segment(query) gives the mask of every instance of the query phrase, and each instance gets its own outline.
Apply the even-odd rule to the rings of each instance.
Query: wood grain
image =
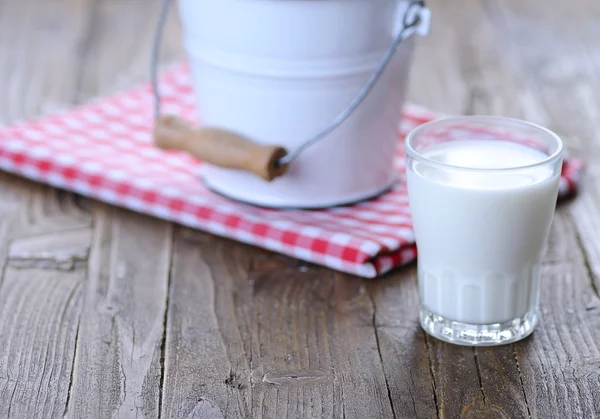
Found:
[[[90,252],[90,259],[73,372],[73,386],[69,407],[69,417],[124,417],[135,416],[154,417],[158,415],[162,374],[161,362],[164,330],[163,325],[165,313],[171,250],[171,228],[169,224],[135,214],[101,206],[94,213],[95,224],[93,241]]]
[[[554,289],[563,296],[565,282],[574,281],[577,291],[573,295],[584,300],[569,302],[579,306],[580,315],[568,329],[574,331],[568,336],[555,336],[546,342],[547,348],[553,348],[553,342],[570,342],[570,347],[580,348],[558,362],[557,355],[547,351],[533,352],[542,333],[537,331],[533,338],[509,348],[474,350],[471,358],[469,351],[432,341],[433,361],[440,369],[435,375],[438,380],[438,399],[442,414],[452,417],[471,414],[487,417],[592,417],[598,408],[593,405],[588,393],[594,387],[598,392],[598,385],[585,379],[551,375],[551,385],[542,385],[548,371],[570,369],[570,364],[590,366],[581,376],[596,377],[598,373],[593,354],[589,364],[585,360],[595,337],[592,332],[597,323],[593,312],[598,305],[597,280],[598,241],[592,232],[597,220],[597,201],[584,189],[582,197],[571,206],[573,224],[580,227],[579,232],[564,225],[570,222],[564,210],[558,215],[553,232],[554,249],[549,249],[552,268],[545,271],[549,284],[541,298],[547,312],[564,313],[565,299],[557,300],[546,292]],[[581,115],[581,104],[590,104],[592,87],[588,81],[592,75],[577,79],[589,64],[583,45],[579,44],[580,51],[573,52],[574,26],[562,19],[560,27],[552,27],[560,5],[552,8],[527,2],[528,16],[521,16],[515,10],[522,11],[524,3],[510,2],[500,5],[490,2],[470,2],[467,10],[448,5],[444,15],[463,23],[455,26],[465,41],[458,44],[463,91],[470,92],[463,109],[464,113],[497,113],[524,118],[549,126],[561,133],[572,133],[564,137],[571,152],[581,156],[589,156],[596,144],[588,139],[597,127],[596,120]],[[568,319],[558,319],[538,328],[545,330],[564,330]],[[570,11],[571,15],[579,13],[578,20],[583,21],[592,8],[580,7]],[[573,274],[573,257],[580,260],[579,266],[588,266],[577,274]],[[460,377],[460,388],[452,381],[452,377]],[[544,82],[545,74],[550,74],[553,80]],[[537,371],[532,371],[530,362],[534,362]],[[451,393],[444,391],[446,380]],[[470,378],[478,375],[478,383]],[[465,362],[457,368],[455,362]],[[592,160],[590,170],[597,164]]]
[[[0,7],[0,75],[1,90],[0,101],[0,123],[37,115],[62,109],[71,104],[77,95],[78,86],[75,82],[81,69],[79,49],[86,34],[89,14],[94,1],[88,0],[75,1],[71,0],[58,0],[50,2],[26,1],[3,1]]]
[[[64,261],[75,260],[85,262],[89,242],[85,240],[90,231],[91,217],[76,205],[72,195],[64,194],[5,175],[0,175],[4,183],[2,198],[0,202],[0,258],[3,276],[0,285],[0,389],[0,417],[38,417],[43,416],[62,417],[66,408],[70,382],[85,271],[74,265],[66,269]],[[45,243],[47,249],[58,249],[40,254],[36,244]],[[83,239],[75,242],[69,240],[72,236],[62,232],[75,232]]]
[[[183,230],[176,234],[167,329],[163,417],[183,416],[202,417],[210,413],[220,417],[352,417],[393,417],[389,391],[383,374],[377,340],[373,327],[374,307],[363,280],[330,273],[322,268],[265,266],[255,263],[247,246],[214,239],[204,234]]]
[[[573,223],[564,210],[556,216],[550,244],[549,255],[550,259],[544,268],[544,284],[541,297],[542,303],[540,324],[529,344],[519,343],[515,345],[515,357],[518,359],[525,391],[533,417],[593,417],[598,414],[598,401],[592,396],[600,391],[598,342],[600,342],[600,317],[588,308],[589,298],[594,297],[589,278],[586,274],[582,251],[577,245]]]
[[[4,279],[0,294],[0,334],[2,338],[0,349],[0,416],[5,417],[62,417],[66,409],[74,349],[78,325],[84,271],[78,270],[70,272],[50,271],[35,269],[21,270],[9,268],[4,271]]]
[[[83,282],[86,273],[80,267],[87,257],[91,217],[77,206],[72,196],[3,175],[0,179],[1,188],[0,213],[0,259],[4,274],[0,284],[0,335],[3,343],[0,347],[0,417],[63,417],[68,401]],[[63,104],[72,102],[76,89],[72,82],[81,66],[75,49],[85,30],[86,17],[91,1],[57,0],[45,8],[36,2],[1,2],[0,12],[0,123],[57,110]],[[36,29],[23,31],[27,27]]]
[[[155,28],[161,2],[157,0],[146,1],[140,0],[123,1],[97,0],[89,8],[90,14],[86,37],[81,47],[81,71],[78,81],[78,101],[85,101],[94,96],[128,88],[135,84],[147,81],[150,76],[150,53]],[[161,54],[161,62],[169,63],[183,58],[183,50],[177,15],[173,7],[166,24]]]
[[[223,240],[215,241],[212,237],[185,229],[178,229],[175,234],[165,352],[165,371],[163,392],[162,417],[254,417],[251,413],[252,372],[250,319],[252,314],[251,295],[247,275],[251,261],[249,248]]]
[[[390,397],[396,417],[416,417],[421,418],[438,417],[441,413],[436,391],[437,387],[429,356],[427,339],[418,322],[419,300],[416,279],[416,266],[414,265],[402,271],[394,274],[381,281],[369,281],[366,285],[375,309],[373,321],[376,328],[378,349],[380,353]]]
[[[584,250],[585,259],[596,296],[600,298],[600,250],[597,238],[592,236],[599,219],[595,215],[600,209],[600,191],[598,187],[600,146],[598,141],[600,112],[600,80],[597,75],[600,67],[600,55],[595,42],[600,35],[600,27],[595,23],[600,12],[600,5],[595,1],[581,0],[576,8],[560,2],[551,11],[546,8],[535,9],[530,5],[509,2],[498,4],[489,3],[489,10],[496,32],[510,34],[502,38],[499,46],[510,58],[511,67],[534,89],[540,112],[545,115],[545,121],[548,126],[560,133],[566,133],[571,154],[587,159],[587,177],[583,193],[571,208],[578,243]],[[570,22],[581,22],[577,26]],[[560,20],[555,16],[564,16]]]
[[[418,296],[414,265],[371,282],[72,196],[0,173],[0,417],[339,417],[552,418],[600,416],[600,240],[596,233],[600,224],[600,95],[599,2],[592,0],[565,2],[557,0],[460,0],[456,2],[429,1],[434,17],[431,36],[419,40],[410,85],[410,100],[448,113],[495,114],[524,118],[547,126],[563,135],[570,152],[589,160],[584,187],[576,201],[559,206],[545,260],[540,324],[530,339],[492,350],[454,347],[426,336],[417,324]],[[0,3],[0,123],[55,111],[146,79],[153,27],[159,6],[158,0],[7,0]],[[174,12],[169,19],[162,56],[164,64],[183,57],[178,20]]]
[[[374,329],[374,307],[366,286],[366,281],[319,269],[295,269],[254,272],[254,295],[253,342],[252,355],[254,384],[253,389],[253,416],[264,417],[391,417],[395,415],[378,348],[377,336]]]

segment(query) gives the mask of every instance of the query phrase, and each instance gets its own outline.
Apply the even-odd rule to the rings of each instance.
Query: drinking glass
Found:
[[[532,333],[537,323],[542,261],[556,205],[564,147],[559,137],[548,129],[529,122],[509,118],[485,116],[466,116],[441,119],[424,124],[414,129],[405,139],[407,185],[418,255],[418,278],[420,298],[420,323],[426,332],[439,339],[461,345],[488,346],[508,343],[522,339]]]

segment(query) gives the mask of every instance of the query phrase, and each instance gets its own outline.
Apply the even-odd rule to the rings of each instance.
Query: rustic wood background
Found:
[[[490,113],[525,118],[545,125],[565,136],[572,152],[589,160],[584,189],[575,201],[559,206],[544,267],[541,323],[531,339],[495,349],[475,349],[451,346],[425,336],[416,321],[418,302],[414,265],[377,280],[363,280],[115,208],[0,173],[0,417],[28,418],[193,417],[312,417],[385,418],[393,417],[590,418],[600,414],[600,239],[600,3],[596,0],[429,0],[434,16],[432,35],[419,41],[411,82],[410,100],[448,113]],[[61,109],[146,79],[151,38],[159,5],[157,0],[0,0],[0,123]],[[176,15],[169,20],[163,58],[165,63],[183,58]]]

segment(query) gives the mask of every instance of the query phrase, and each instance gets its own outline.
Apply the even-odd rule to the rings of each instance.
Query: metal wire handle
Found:
[[[158,120],[160,116],[161,104],[161,98],[159,90],[158,77],[158,65],[160,50],[162,43],[162,38],[164,31],[164,27],[167,19],[169,7],[171,2],[170,0],[163,0],[157,25],[154,36],[151,60],[151,66],[150,70],[152,90],[154,98],[154,116],[155,120]]]
[[[402,28],[398,33],[390,46],[386,51],[382,60],[374,73],[348,107],[332,120],[332,122],[321,131],[277,161],[279,165],[285,165],[290,163],[307,148],[319,141],[325,137],[337,128],[355,111],[366,98],[382,75],[393,57],[399,44],[410,35],[407,36],[407,32],[411,29],[418,27],[421,23],[421,16],[420,12],[425,8],[425,2],[421,0],[410,1],[403,17]],[[159,18],[155,34],[151,62],[151,81],[154,98],[154,113],[155,119],[159,119],[161,107],[161,100],[158,82],[158,61],[164,28],[166,21],[171,0],[163,0]]]

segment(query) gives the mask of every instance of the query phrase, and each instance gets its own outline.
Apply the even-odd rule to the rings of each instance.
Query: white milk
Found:
[[[407,172],[410,203],[418,249],[419,284],[422,302],[428,309],[450,320],[476,324],[487,324],[508,321],[524,315],[537,306],[541,262],[554,211],[558,191],[559,175],[553,175],[551,166],[496,172],[451,171],[446,167],[442,169],[415,160]],[[478,140],[474,141],[457,141],[433,146],[420,152],[425,158],[449,165],[480,169],[501,169],[534,164],[546,159],[546,155],[539,151],[511,142]]]

